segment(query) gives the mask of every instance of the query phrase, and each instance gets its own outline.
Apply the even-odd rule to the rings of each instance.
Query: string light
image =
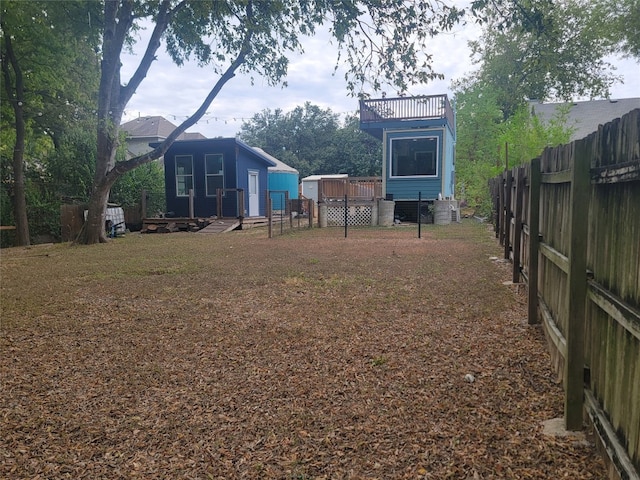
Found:
[[[196,123],[196,125],[201,124],[207,124],[222,122],[226,125],[231,122],[237,123],[238,122],[247,122],[253,120],[255,116],[247,117],[226,117],[215,115],[211,115],[207,111]],[[148,115],[142,115],[137,111],[137,119],[148,117],[159,116],[166,118],[170,117],[175,121],[181,122],[187,120],[189,116],[175,114],[171,113]],[[350,111],[336,112],[332,111],[331,113],[342,117],[349,115],[353,115],[357,113],[356,111]],[[125,118],[129,115],[126,110],[123,115]]]

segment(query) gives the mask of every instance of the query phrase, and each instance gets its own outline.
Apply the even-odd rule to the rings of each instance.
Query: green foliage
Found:
[[[56,2],[33,1],[29,2],[3,1],[2,6],[0,35],[3,77],[1,126],[2,138],[0,153],[2,164],[2,223],[13,223],[18,219],[26,218],[30,235],[58,235],[60,202],[65,190],[72,190],[71,195],[80,196],[77,190],[84,190],[84,198],[89,192],[86,186],[92,179],[82,174],[82,165],[75,165],[75,157],[67,131],[94,132],[95,96],[97,84],[98,56],[93,47],[98,37],[96,30],[92,30],[86,19],[97,13],[98,3],[76,1]],[[14,159],[14,147],[23,135],[25,139],[25,146]],[[20,184],[15,180],[24,174],[24,189],[18,188]],[[95,160],[95,139],[90,159]],[[85,182],[85,189],[78,185],[81,178]]]
[[[560,109],[558,114],[549,122],[545,124],[531,114],[528,106],[521,106],[507,120],[503,120],[497,96],[494,88],[477,84],[469,84],[465,86],[459,85],[460,90],[456,94],[458,137],[456,152],[456,196],[465,201],[481,215],[488,216],[491,211],[491,207],[487,182],[507,167],[511,168],[526,162],[540,155],[545,147],[569,142],[572,131],[566,124],[568,109]]]
[[[91,183],[94,175],[96,150],[96,139],[94,131],[88,131],[79,124],[74,124],[66,128],[57,139],[57,147],[50,156],[47,167],[54,188],[58,196],[65,202],[87,202],[91,192]]]
[[[381,176],[382,143],[376,138],[361,130],[358,116],[354,115],[346,118],[343,124],[335,134],[334,141],[336,155],[332,160],[334,161],[324,166],[327,173],[346,173],[350,176]]]
[[[596,35],[608,42],[611,50],[640,60],[640,0],[593,0],[588,3],[591,9],[588,26]]]
[[[254,115],[250,121],[242,123],[241,138],[250,145],[262,148],[270,154],[298,170],[301,176],[306,176],[322,167],[327,160],[333,153],[331,139],[339,127],[338,116],[329,109],[324,110],[308,102],[302,107],[297,107],[292,111],[285,114],[279,109],[272,111],[267,109],[260,113]]]
[[[547,125],[530,115],[529,100],[535,99],[540,101],[569,100],[575,96],[607,96],[611,85],[616,79],[609,64],[603,59],[614,50],[611,42],[603,32],[593,28],[594,4],[578,0],[555,2],[528,0],[513,2],[505,0],[474,0],[471,8],[484,24],[484,32],[479,40],[471,43],[473,58],[478,66],[477,70],[454,85],[457,108],[458,138],[456,152],[457,196],[466,200],[482,215],[489,215],[491,206],[486,182],[504,169],[529,161],[540,154],[543,148],[568,142],[572,131],[565,125],[568,111],[562,111]],[[624,3],[632,3],[638,0],[620,0]]]
[[[270,154],[298,170],[301,177],[317,174],[347,173],[352,176],[362,176],[381,175],[381,146],[379,141],[360,130],[358,118],[354,116],[347,118],[344,125],[340,124],[338,115],[333,113],[330,109],[323,109],[308,102],[302,107],[296,107],[292,112],[284,113],[278,109],[272,112],[268,109],[254,116],[250,121],[243,123],[240,137],[250,145],[262,148]]]
[[[508,145],[501,153],[501,159],[505,159],[503,164],[509,168],[525,163],[540,155],[545,147],[568,143],[573,130],[567,126],[567,118],[569,107],[560,110],[553,119],[547,123],[542,122],[538,117],[532,116],[527,107],[520,107],[511,118],[502,124],[502,131],[498,139],[500,145]]]
[[[570,100],[575,96],[595,97],[608,95],[610,87],[616,79],[612,66],[603,59],[612,51],[609,44],[589,26],[591,10],[579,0],[570,0],[559,3],[530,2],[535,6],[536,28],[528,28],[521,23],[504,23],[504,11],[487,9],[486,25],[481,40],[471,42],[473,58],[480,68],[466,81],[492,85],[505,121],[528,99],[547,100]],[[525,2],[521,5],[527,10],[529,3]]]
[[[126,173],[118,179],[111,190],[110,200],[115,203],[125,206],[135,206],[140,204],[142,191],[146,190],[148,197],[147,212],[165,211],[164,204],[164,192],[165,188],[164,179],[164,172],[161,163],[156,161],[142,165],[135,169]]]

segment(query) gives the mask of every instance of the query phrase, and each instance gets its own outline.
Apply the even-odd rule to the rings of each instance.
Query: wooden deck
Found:
[[[183,231],[212,234],[229,232],[235,230],[241,230],[258,227],[267,227],[269,223],[269,218],[260,216],[262,217],[238,218],[218,218],[214,217],[204,218],[190,218],[186,217],[172,218],[146,218],[142,220],[143,225],[142,229],[142,233],[167,233]],[[280,217],[275,215],[272,223],[280,223]],[[283,218],[283,221],[288,221],[288,216]]]
[[[242,223],[241,219],[233,218],[224,218],[220,219],[215,219],[210,223],[206,226],[198,231],[197,233],[210,234],[224,233],[232,231],[237,229],[241,227]]]

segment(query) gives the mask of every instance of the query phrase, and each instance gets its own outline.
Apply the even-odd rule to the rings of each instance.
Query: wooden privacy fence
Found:
[[[584,139],[560,147],[547,149],[529,165],[514,168],[491,180],[489,185],[494,201],[494,222],[496,234],[504,248],[504,256],[513,261],[513,282],[528,282],[529,302],[528,323],[542,322],[557,373],[562,378],[565,390],[565,422],[568,430],[582,429],[584,409],[596,430],[609,456],[612,476],[638,479],[640,468],[640,110],[636,110],[605,125]]]
[[[350,200],[372,200],[381,198],[382,194],[382,177],[348,177],[346,178],[323,178],[318,181],[318,198],[320,201],[331,200],[342,200],[346,194]]]

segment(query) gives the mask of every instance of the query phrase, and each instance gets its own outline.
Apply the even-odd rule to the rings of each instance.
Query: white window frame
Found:
[[[416,178],[437,178],[439,174],[439,162],[438,162],[440,146],[440,137],[436,135],[431,135],[429,136],[423,136],[401,137],[390,138],[389,147],[389,178],[397,179]],[[434,153],[435,157],[434,159],[435,165],[435,174],[430,174],[426,175],[422,174],[408,175],[394,175],[394,148],[393,141],[425,140],[426,139],[435,140],[436,142],[436,148]],[[414,156],[419,153],[424,153],[428,151],[415,151]]]
[[[175,171],[176,193],[176,197],[189,197],[189,190],[192,189],[195,191],[194,180],[194,174],[193,155],[186,155],[175,155],[174,159],[175,163]],[[179,159],[189,159],[191,166],[191,173],[187,174],[182,174],[178,173],[178,164]],[[180,178],[184,179],[188,178],[189,176],[191,180],[191,188],[186,188],[184,193],[180,193],[180,184],[179,180]],[[184,180],[185,187],[187,186],[187,182]]]
[[[205,154],[205,188],[207,197],[213,197],[217,196],[217,191],[209,192],[209,177],[222,177],[222,189],[224,190],[225,186],[224,171],[224,155],[217,153],[211,153],[209,154]],[[208,163],[207,161],[208,157],[220,157],[222,169],[217,172],[219,173],[212,173],[208,172]],[[222,195],[225,196],[225,192],[223,191]]]

